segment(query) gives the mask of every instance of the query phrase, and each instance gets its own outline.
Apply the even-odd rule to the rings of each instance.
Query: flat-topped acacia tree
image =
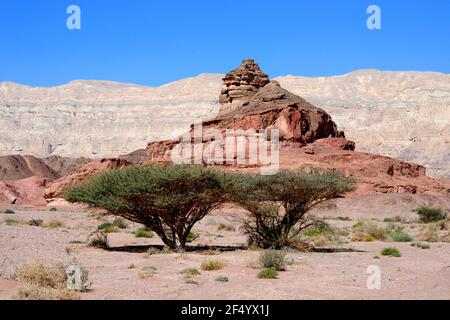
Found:
[[[132,166],[104,173],[96,176],[87,182],[70,187],[65,192],[65,198],[70,202],[79,202],[87,204],[92,207],[106,209],[108,213],[142,224],[155,232],[168,247],[177,250],[184,250],[190,232],[195,224],[226,201],[231,185],[226,173],[216,170],[203,168],[196,166]]]
[[[243,230],[247,234],[250,244],[255,244],[262,248],[269,248],[280,249],[289,245],[291,239],[307,228],[315,224],[316,219],[310,214],[310,210],[319,204],[330,199],[336,198],[347,192],[353,191],[355,186],[353,180],[345,177],[337,171],[307,170],[298,169],[290,171],[281,171],[274,175],[265,176],[251,175],[236,175],[232,195],[235,202],[250,212],[243,220]]]

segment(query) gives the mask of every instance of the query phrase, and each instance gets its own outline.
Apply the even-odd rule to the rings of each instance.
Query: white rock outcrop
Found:
[[[30,87],[12,83],[0,83],[0,155],[21,154],[30,154],[40,157],[46,157],[54,154],[73,157],[80,155],[91,158],[114,156],[131,152],[137,149],[144,149],[149,141],[171,138],[187,131],[191,123],[209,118],[218,113],[220,88],[217,84],[221,76],[201,75],[194,78],[188,78],[156,88],[105,81],[73,81],[68,84],[50,88]]]

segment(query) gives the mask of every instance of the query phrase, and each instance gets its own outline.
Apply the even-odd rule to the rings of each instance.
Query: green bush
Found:
[[[187,244],[188,243],[192,242],[198,238],[199,236],[199,234],[198,233],[194,231],[190,231],[186,239]]]
[[[235,227],[234,226],[230,224],[220,223],[218,226],[218,230],[221,231],[219,230],[231,231],[235,231]]]
[[[48,222],[47,221],[46,227],[52,229],[54,229],[64,226],[64,223],[62,221],[55,219],[53,219]]]
[[[150,229],[146,228],[139,228],[141,229],[137,229],[134,233],[134,236],[137,238],[151,238],[155,235],[154,234]]]
[[[286,266],[286,262],[285,258],[286,254],[284,251],[270,250],[265,250],[260,253],[259,262],[259,263],[262,268],[273,268],[277,270],[278,271],[284,271]]]
[[[222,269],[224,266],[224,264],[222,262],[213,260],[211,260],[201,264],[201,269],[205,271],[213,271]]]
[[[425,244],[418,242],[414,242],[416,243],[411,243],[411,246],[416,247],[422,249],[430,249],[430,245],[429,244]]]
[[[54,212],[58,211],[58,209],[54,207],[53,207],[49,209],[49,211]]]
[[[386,240],[390,233],[388,229],[379,226],[373,222],[366,222],[360,221],[352,227],[354,234],[353,238],[357,241],[364,241],[364,239],[368,239],[381,240],[381,241]]]
[[[196,276],[202,274],[195,268],[187,268],[183,270],[182,269],[181,273],[187,276]]]
[[[128,220],[142,224],[155,232],[167,246],[173,249],[184,249],[189,235],[194,225],[212,211],[217,208],[229,199],[228,195],[231,188],[231,183],[225,172],[211,169],[205,169],[198,166],[132,166],[116,170],[112,170],[96,176],[88,182],[68,188],[65,192],[65,197],[68,201],[85,203],[93,207],[106,209],[109,214],[120,216]]]
[[[105,249],[109,248],[109,246],[107,234],[104,233],[100,231],[97,231],[90,234],[87,241],[88,242],[88,246],[96,248]]]
[[[308,214],[313,207],[327,200],[338,197],[344,193],[354,190],[354,182],[335,171],[305,170],[296,170],[292,171],[281,171],[275,175],[263,176],[239,174],[234,175],[234,181],[233,200],[251,213],[242,221],[244,233],[248,236],[249,245],[256,245],[261,248],[281,249],[289,245],[291,239],[295,238],[301,231],[311,226],[314,219]]]
[[[229,278],[226,276],[220,275],[222,276],[217,276],[215,279],[215,281],[220,282],[229,282]]]
[[[383,248],[381,251],[381,255],[386,256],[397,257],[401,257],[401,253],[400,253],[399,249],[398,249],[394,247],[386,247],[388,248]]]
[[[345,216],[339,216],[337,219],[341,221],[351,221],[353,220],[349,217]]]
[[[423,206],[414,210],[419,216],[420,221],[424,223],[430,223],[439,221],[444,220],[447,218],[447,213],[445,213],[442,209],[436,208],[432,208]]]
[[[44,222],[42,221],[44,220],[38,219],[33,219],[28,221],[28,225],[33,226],[42,226]]]
[[[398,229],[392,232],[391,231],[390,238],[395,242],[411,242],[413,239],[410,235],[401,230]]]
[[[119,228],[117,226],[113,225],[107,227],[103,229],[102,230],[102,231],[108,234],[109,233],[115,233],[119,232]]]
[[[14,211],[10,209],[6,209],[4,212],[4,214],[15,214],[15,211]]]
[[[105,229],[113,226],[113,224],[109,222],[104,223],[100,224],[97,228],[97,230],[101,231]]]
[[[257,274],[257,278],[262,279],[276,279],[278,276],[278,271],[274,268],[264,268]]]
[[[15,225],[20,224],[20,221],[13,219],[6,219],[5,222],[8,226],[12,226]]]
[[[116,217],[113,222],[113,225],[121,229],[125,229],[128,228],[128,224],[126,220],[125,219],[120,217]]]

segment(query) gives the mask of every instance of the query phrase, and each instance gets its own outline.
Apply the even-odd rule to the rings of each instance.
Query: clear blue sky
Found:
[[[312,76],[342,74],[356,69],[373,68],[384,70],[412,70],[450,72],[450,0],[341,0],[245,0],[69,0],[1,0],[0,5],[0,81],[12,81],[32,85],[48,86],[62,84],[75,79],[102,79],[151,85],[159,85],[203,72],[224,73],[237,66],[243,58],[253,57],[271,77],[288,74]],[[366,28],[366,10],[369,4],[378,4],[382,11],[382,31],[371,31]],[[81,7],[82,30],[69,31],[66,27],[66,9],[72,3]]]

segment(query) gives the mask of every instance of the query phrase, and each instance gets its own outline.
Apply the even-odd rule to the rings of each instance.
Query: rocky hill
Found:
[[[145,148],[149,141],[172,139],[189,130],[190,123],[197,121],[214,119],[219,111],[219,97],[222,102],[229,102],[232,110],[232,101],[238,102],[241,95],[254,91],[267,82],[266,74],[259,70],[252,70],[257,77],[242,79],[237,68],[223,85],[221,74],[203,74],[197,77],[185,79],[156,88],[103,81],[75,81],[66,85],[50,88],[31,87],[10,83],[0,83],[0,155],[18,154],[45,157],[56,155],[93,158],[117,156]],[[450,75],[421,72],[384,72],[373,70],[364,70],[341,76],[313,78],[288,76],[274,79],[284,88],[331,114],[339,129],[345,131],[347,138],[356,142],[357,151],[376,153],[424,165],[429,175],[450,178]],[[239,92],[234,87],[239,80]]]
[[[375,70],[366,70],[350,73],[343,76],[312,78],[288,76],[277,79],[283,87],[296,94],[300,94],[308,101],[323,108],[330,113],[338,124],[340,129],[345,131],[348,137],[356,143],[358,151],[381,154],[424,165],[431,176],[450,178],[450,75],[430,72],[383,72]]]
[[[313,167],[340,170],[344,175],[355,178],[357,182],[357,194],[390,193],[421,193],[441,195],[450,194],[450,183],[430,178],[426,174],[426,170],[423,166],[380,155],[354,151],[355,143],[346,139],[344,132],[338,130],[336,124],[328,113],[285,89],[276,81],[265,81],[265,77],[253,60],[244,60],[240,67],[232,71],[223,78],[224,84],[220,98],[221,112],[215,119],[203,122],[200,129],[194,124],[189,133],[177,139],[149,143],[147,149],[150,163],[170,163],[182,158],[185,163],[200,163],[196,157],[199,153],[202,157],[201,163],[206,166],[214,165],[237,170],[253,171],[263,168],[266,163],[246,161],[257,155],[258,160],[262,149],[258,147],[251,152],[250,142],[257,136],[265,138],[270,142],[267,132],[275,129],[279,130],[279,167],[284,168]],[[248,82],[261,84],[256,86]],[[231,144],[227,141],[232,137]],[[239,152],[238,143],[242,148]]]

